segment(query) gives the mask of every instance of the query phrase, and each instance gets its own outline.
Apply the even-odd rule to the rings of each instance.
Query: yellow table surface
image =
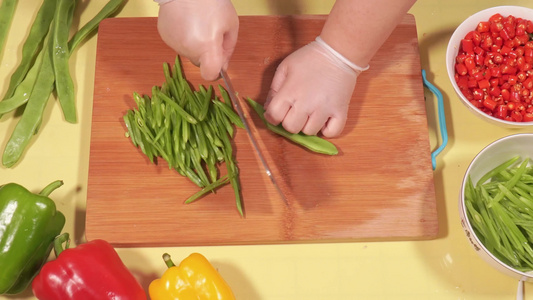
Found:
[[[238,299],[255,300],[300,299],[513,299],[516,294],[517,280],[501,274],[479,258],[468,242],[459,223],[457,204],[459,189],[465,171],[473,157],[485,146],[498,138],[515,133],[532,131],[499,128],[471,115],[454,94],[445,69],[445,53],[448,40],[456,26],[469,15],[485,8],[501,5],[519,5],[533,8],[530,0],[505,1],[501,0],[419,0],[410,11],[416,17],[422,67],[428,72],[428,77],[443,93],[449,140],[448,146],[438,157],[434,175],[440,226],[438,238],[428,241],[367,242],[278,245],[162,248],[125,248],[117,250],[122,259],[146,289],[149,283],[165,271],[165,266],[161,259],[161,254],[168,251],[177,262],[192,252],[201,252],[216,266],[233,289]],[[71,232],[74,245],[84,242],[85,209],[97,37],[93,35],[74,52],[71,58],[71,69],[76,85],[79,120],[78,125],[64,122],[57,101],[50,101],[46,109],[42,129],[32,141],[21,162],[11,169],[0,167],[0,183],[17,182],[36,192],[53,180],[62,179],[66,184],[51,195],[58,207],[68,217],[64,231]],[[30,24],[42,0],[20,0],[4,50],[0,66],[0,91],[3,96],[11,74],[20,61],[21,46],[28,32]],[[327,14],[335,1],[257,0],[233,0],[239,15],[290,14]],[[157,17],[158,5],[149,0],[129,0],[117,17]],[[440,145],[436,115],[436,99],[426,90],[430,140],[434,150]],[[85,24],[107,1],[101,0],[79,1],[76,24]],[[4,148],[18,118],[17,114],[11,113],[0,118],[0,145]],[[34,299],[30,290],[20,295],[1,299]],[[532,285],[525,284],[526,295]]]

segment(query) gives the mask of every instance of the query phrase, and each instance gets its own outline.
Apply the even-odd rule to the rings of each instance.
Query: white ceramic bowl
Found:
[[[523,133],[521,134],[516,134],[504,137],[493,142],[480,151],[470,164],[463,179],[459,200],[459,209],[461,224],[470,243],[478,255],[492,266],[503,273],[523,281],[533,282],[533,274],[521,272],[505,264],[488,251],[477,237],[467,216],[464,200],[464,190],[469,175],[473,184],[476,185],[480,178],[492,169],[515,156],[519,155],[522,159],[529,158],[533,159],[533,133]]]
[[[491,16],[498,13],[505,17],[511,15],[533,21],[533,9],[524,7],[514,6],[499,6],[490,8],[477,12],[469,17],[459,25],[450,38],[446,54],[446,66],[448,75],[456,93],[464,105],[475,115],[491,123],[505,127],[516,128],[527,126],[533,126],[533,122],[514,122],[502,120],[488,115],[478,109],[467,100],[460,90],[454,78],[455,72],[455,60],[459,50],[461,41],[466,35],[469,32],[475,29],[480,21],[488,21]]]

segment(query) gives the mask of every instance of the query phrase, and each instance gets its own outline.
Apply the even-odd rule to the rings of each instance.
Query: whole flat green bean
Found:
[[[36,59],[34,64],[28,72],[27,71],[26,77],[17,87],[14,94],[10,97],[0,102],[0,116],[13,110],[21,106],[27,102],[31,94],[34,85],[41,68],[45,51],[40,51],[40,52]]]
[[[10,94],[9,98],[5,98],[3,102],[9,100],[5,107],[1,106],[1,114],[12,110],[26,103],[31,93],[31,86],[33,88],[40,66],[34,63],[26,74],[20,69],[17,81],[21,79],[23,80],[17,84],[13,77],[9,86],[13,85],[14,91],[6,94],[6,96]],[[76,33],[69,42],[69,54],[71,54],[78,45],[91,33],[98,27],[99,22],[113,13],[118,9],[124,0],[110,0],[98,14],[79,30]],[[39,29],[35,29],[36,34],[32,35],[31,30],[26,43],[33,44],[28,40],[33,37],[37,38],[43,34],[42,31],[48,32],[47,20],[49,25],[51,21],[49,18],[53,18],[57,0],[47,0],[42,3],[47,5],[42,10],[42,18],[34,25]],[[52,92],[55,78],[49,78],[51,87],[50,92]],[[29,45],[27,52],[29,53],[38,45]],[[28,59],[29,63],[31,63],[31,59]]]
[[[8,34],[12,21],[18,2],[18,0],[3,0],[0,9],[0,59],[2,56],[3,48],[5,44],[6,38]]]
[[[118,11],[121,6],[126,0],[110,0],[92,19],[76,32],[70,40],[68,44],[71,52],[89,35],[94,32],[95,29],[97,29],[101,21],[110,16],[114,13]]]
[[[58,0],[56,7],[55,16],[53,24],[53,47],[54,51],[52,55],[52,59],[55,78],[55,86],[58,99],[62,109],[65,120],[71,123],[76,123],[77,121],[74,87],[74,83],[70,74],[69,63],[70,53],[68,43],[71,21],[76,1],[70,0]]]
[[[247,100],[250,105],[256,112],[269,130],[282,136],[314,152],[323,154],[332,155],[338,155],[338,150],[334,144],[324,139],[317,136],[306,135],[302,133],[293,134],[287,131],[280,125],[275,126],[266,121],[264,114],[265,110],[260,104],[249,98]]]
[[[25,148],[28,144],[31,138],[37,131],[42,121],[43,112],[50,96],[50,78],[54,79],[54,74],[52,64],[52,40],[50,37],[43,51],[45,51],[41,68],[36,80],[35,85],[21,117],[17,124],[8,141],[3,153],[2,160],[3,165],[7,167],[12,167],[20,158]]]
[[[33,22],[28,35],[22,47],[22,57],[18,66],[10,78],[10,82],[7,90],[3,98],[5,100],[13,96],[15,89],[23,80],[31,66],[33,61],[40,51],[41,46],[49,30],[54,14],[56,4],[56,0],[44,0]]]

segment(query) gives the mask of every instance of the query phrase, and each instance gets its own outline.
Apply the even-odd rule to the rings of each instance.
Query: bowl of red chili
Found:
[[[455,91],[463,103],[476,115],[492,123],[509,127],[533,126],[533,9],[515,6],[499,6],[486,9],[473,14],[460,24],[450,38],[446,55],[447,72]]]

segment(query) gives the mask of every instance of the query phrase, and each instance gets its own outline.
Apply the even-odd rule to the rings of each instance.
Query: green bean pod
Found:
[[[250,105],[256,112],[269,130],[286,138],[293,142],[302,146],[314,152],[323,154],[332,155],[338,155],[338,150],[334,144],[324,139],[317,136],[306,135],[302,133],[293,134],[287,131],[280,125],[275,126],[266,121],[264,114],[265,110],[260,104],[249,98],[247,100]]]
[[[42,115],[54,87],[55,77],[52,59],[52,38],[48,36],[51,32],[48,32],[46,40],[41,51],[45,51],[41,66],[36,66],[35,77],[26,76],[19,86],[28,78],[28,82],[23,87],[34,87],[30,90],[21,90],[19,95],[29,95],[26,101],[23,97],[22,102],[27,101],[26,106],[6,145],[2,157],[3,166],[10,167],[16,164],[21,157],[30,140],[39,128],[42,121]],[[110,0],[99,13],[77,32],[68,43],[69,56],[77,46],[95,29],[102,20],[118,9],[124,0]],[[72,19],[72,14],[67,18],[68,24]],[[0,22],[6,20],[0,18]],[[29,72],[35,67],[32,67]]]
[[[55,85],[58,98],[66,121],[72,123],[76,123],[77,121],[74,87],[74,83],[71,76],[69,66],[69,61],[70,53],[68,43],[71,22],[76,2],[71,0],[58,0],[56,7],[55,16],[53,23],[53,50],[52,59],[55,78]]]
[[[49,30],[51,22],[52,22],[56,5],[56,0],[44,0],[33,22],[28,35],[22,47],[22,57],[19,65],[11,76],[8,88],[4,96],[3,101],[7,100],[13,96],[15,90],[27,75],[26,75],[30,69],[35,58],[39,54],[44,40]],[[0,109],[0,114],[5,113],[4,111]]]
[[[0,58],[3,51],[3,47],[5,43],[6,38],[8,34],[11,23],[19,0],[3,0],[3,1],[0,7]]]
[[[40,51],[33,66],[31,67],[23,81],[17,86],[13,94],[8,98],[0,102],[0,116],[13,110],[21,106],[26,103],[29,99],[34,86],[40,71],[42,64],[45,51]]]
[[[105,6],[90,20],[83,27],[78,30],[70,40],[68,44],[70,52],[71,52],[88,36],[97,29],[101,21],[110,16],[116,12],[120,9],[125,0],[109,0]]]
[[[20,158],[24,150],[33,136],[41,125],[43,113],[50,96],[50,77],[53,82],[54,74],[52,64],[52,39],[48,37],[46,47],[43,49],[44,53],[42,65],[40,69],[32,92],[29,98],[25,108],[6,145],[2,158],[3,165],[7,167],[12,167]]]

